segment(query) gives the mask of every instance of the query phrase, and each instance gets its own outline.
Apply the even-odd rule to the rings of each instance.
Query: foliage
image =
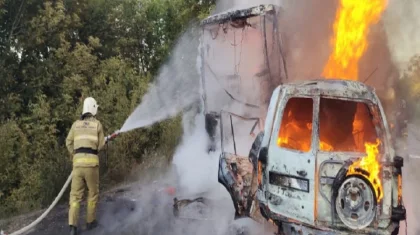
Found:
[[[161,65],[169,55],[177,39],[189,26],[191,22],[201,19],[208,14],[214,4],[214,0],[21,0],[0,0],[0,163],[0,217],[7,217],[11,215],[44,207],[52,201],[61,188],[71,170],[71,161],[64,145],[66,136],[71,125],[80,115],[83,99],[91,95],[98,100],[100,106],[98,118],[102,123],[107,134],[119,129],[128,116],[140,102]],[[169,162],[182,131],[180,118],[176,117],[151,127],[132,131],[123,135],[107,146],[108,151],[101,153],[102,186],[109,186],[125,179],[133,166],[165,164]]]

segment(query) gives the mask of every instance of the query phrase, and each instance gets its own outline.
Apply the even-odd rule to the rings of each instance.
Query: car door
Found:
[[[251,159],[254,159],[262,139],[262,135],[260,133],[256,139],[254,136],[254,131],[256,126],[259,122],[259,118],[248,118],[240,117],[232,113],[223,112],[225,113],[221,115],[220,123],[221,127],[221,148],[222,152],[219,159],[218,182],[222,184],[231,195],[236,212],[236,217],[240,217],[249,216],[257,185],[257,181],[255,167]],[[236,116],[241,121],[236,123],[236,127],[232,121],[232,116]],[[235,132],[239,136],[237,143],[235,140]],[[244,136],[246,132],[249,136],[248,137]],[[227,118],[224,120],[225,114],[227,114]],[[242,129],[242,132],[237,132]],[[233,150],[232,153],[228,150]],[[226,139],[230,140],[225,142]],[[250,141],[245,141],[245,139]]]
[[[274,125],[268,150],[268,159],[266,171],[268,178],[268,184],[266,190],[266,195],[270,211],[282,216],[309,224],[314,224],[314,189],[315,167],[315,148],[317,140],[315,132],[317,128],[313,128],[314,124],[317,120],[317,114],[319,99],[318,97],[297,96],[286,93],[282,95],[276,115]]]

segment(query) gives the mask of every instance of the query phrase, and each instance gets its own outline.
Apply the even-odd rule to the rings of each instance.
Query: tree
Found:
[[[98,116],[108,134],[120,128],[127,117],[139,103],[162,63],[168,58],[177,38],[186,30],[189,25],[210,11],[214,1],[182,0],[38,0],[0,0],[0,150],[0,162],[0,215],[4,217],[46,206],[54,199],[71,170],[71,163],[65,146],[65,138],[73,122],[80,117],[83,99],[89,96],[95,97],[100,105]],[[126,178],[133,165],[169,163],[182,131],[180,118],[176,117],[148,128],[132,131],[125,134],[108,146],[108,167],[106,166],[105,153],[101,153],[102,183],[117,183]],[[105,187],[112,185],[100,184]]]

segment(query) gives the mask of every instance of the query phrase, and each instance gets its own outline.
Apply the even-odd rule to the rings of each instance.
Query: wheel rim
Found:
[[[376,213],[376,202],[375,195],[369,183],[363,179],[355,176],[351,176],[344,181],[340,187],[338,192],[338,196],[335,203],[337,214],[341,221],[347,226],[352,229],[361,229],[365,228],[371,224],[375,217]]]

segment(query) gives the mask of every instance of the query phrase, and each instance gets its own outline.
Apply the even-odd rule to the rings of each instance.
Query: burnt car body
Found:
[[[202,21],[202,35],[200,43],[200,70],[206,130],[209,142],[207,151],[220,151],[218,181],[230,194],[235,210],[235,218],[249,217],[265,225],[277,226],[279,234],[398,234],[399,221],[405,219],[405,210],[401,198],[401,178],[402,158],[397,157],[392,146],[390,132],[383,108],[374,90],[360,82],[350,81],[317,79],[295,82],[293,78],[289,78],[283,52],[282,34],[278,25],[281,20],[281,8],[273,5],[262,5],[251,8],[234,10],[213,15]],[[370,183],[369,178],[372,172],[357,169],[357,174],[350,174],[349,170],[354,163],[366,156],[365,143],[373,143],[378,140],[379,182]],[[198,198],[194,200],[175,200],[174,205],[176,213],[190,203],[202,203],[208,199]],[[290,126],[297,138],[280,139],[286,122],[293,122]]]
[[[292,230],[304,234],[398,234],[399,222],[405,219],[405,209],[401,201],[401,168],[403,164],[402,158],[394,156],[387,122],[380,102],[372,88],[355,81],[333,80],[312,80],[308,81],[285,84],[278,87],[273,93],[267,114],[264,130],[255,140],[247,159],[222,152],[219,168],[219,182],[225,186],[232,196],[238,216],[249,216],[261,221],[261,216],[277,225],[281,234],[293,234]],[[368,179],[370,172],[362,174],[349,174],[348,169],[351,164],[366,155],[363,145],[375,139],[381,141],[378,148],[379,172],[382,189],[378,194],[373,184]],[[304,127],[295,132],[300,139],[306,141],[303,145],[295,144],[290,141],[286,144],[280,140],[282,133],[290,122],[284,120],[292,118],[299,119]],[[362,133],[355,133],[355,119],[363,120]],[[323,148],[321,144],[329,139],[330,148]],[[292,128],[300,124],[293,123]],[[347,141],[345,145],[339,145]]]

